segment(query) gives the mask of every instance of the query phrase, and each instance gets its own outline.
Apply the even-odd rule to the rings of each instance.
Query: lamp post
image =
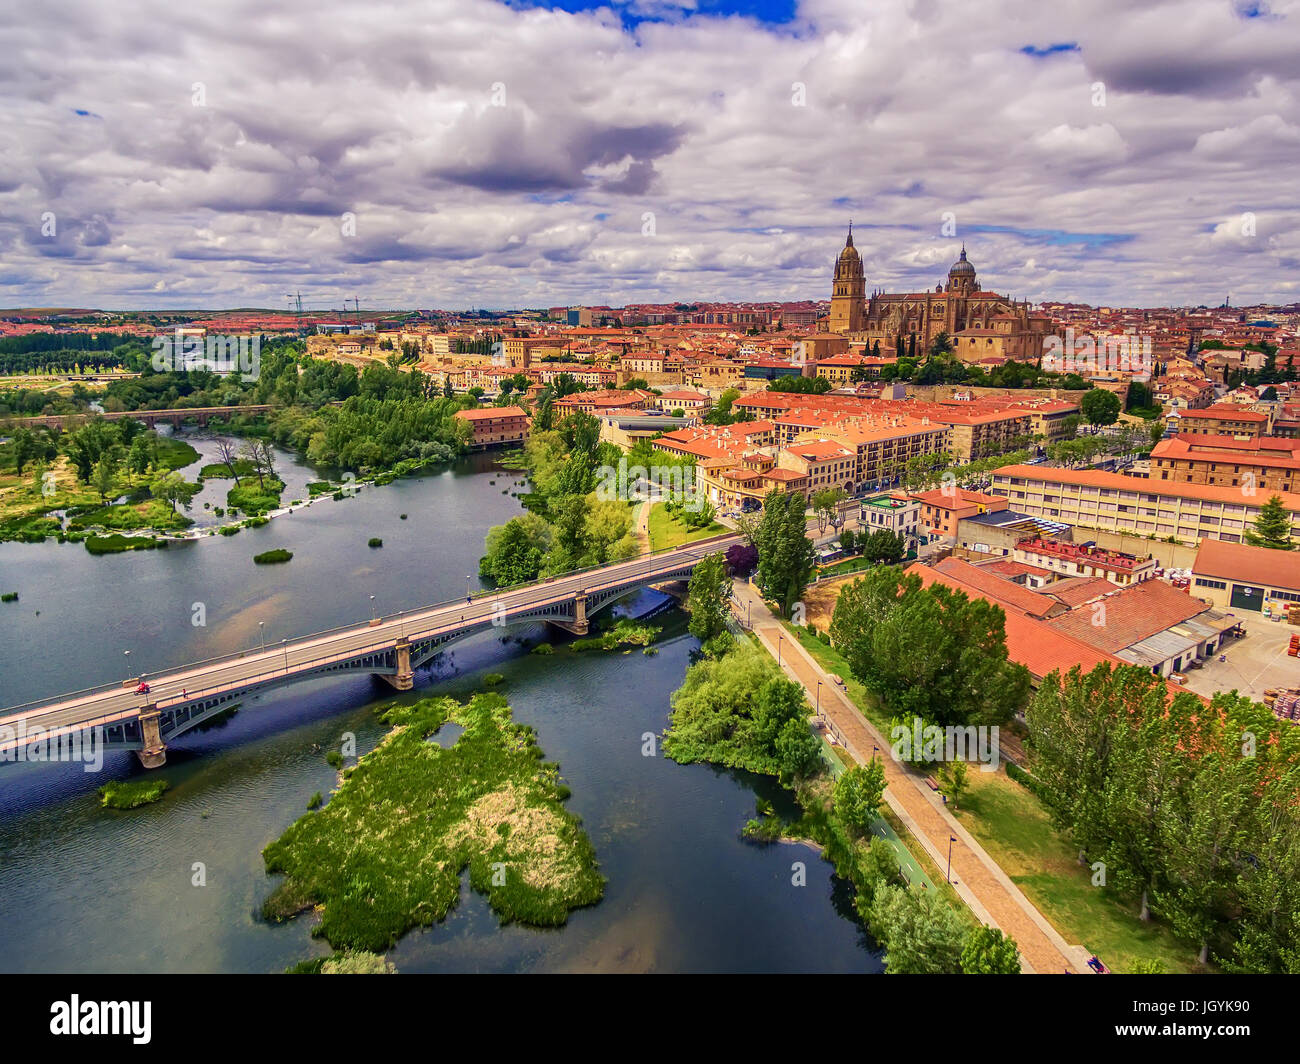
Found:
[[[399,637],[404,639],[404,610],[399,610]]]
[[[370,608],[370,616],[372,621],[376,620],[374,604],[375,600],[375,596],[373,594],[369,596]]]
[[[783,634],[778,634],[778,653],[777,657],[778,661],[778,668],[782,667],[781,666],[781,649],[783,638]]]
[[[127,678],[131,679],[130,662],[129,660],[131,652],[130,650],[125,650],[124,653],[127,671]]]
[[[950,834],[949,841],[948,859],[947,866],[946,880],[950,885],[951,881],[951,867],[952,845],[955,841],[955,837]]]
[[[816,714],[819,719],[821,717],[820,708],[820,691],[822,687],[823,681],[818,680],[816,694]]]
[[[471,588],[472,576],[469,574],[466,575],[467,587],[467,600],[472,598],[472,592]]]
[[[259,629],[259,634],[261,645],[261,651],[265,653],[264,626],[265,621],[258,621]]]

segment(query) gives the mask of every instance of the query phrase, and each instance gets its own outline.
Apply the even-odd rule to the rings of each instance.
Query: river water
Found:
[[[401,971],[880,971],[880,955],[853,915],[851,892],[812,848],[787,844],[759,848],[738,838],[760,795],[792,814],[791,801],[772,780],[708,766],[684,766],[642,754],[644,732],[660,733],[696,642],[682,633],[659,645],[659,654],[528,655],[527,644],[555,636],[538,626],[458,643],[433,671],[417,673],[415,696],[471,693],[486,672],[500,672],[516,718],[535,727],[548,759],[558,761],[608,881],[604,901],[573,914],[563,929],[501,928],[484,900],[463,883],[460,903],[440,926],[407,934],[389,955]],[[99,774],[71,765],[0,764],[0,971],[274,972],[329,948],[311,935],[310,916],[271,926],[257,912],[275,881],[265,873],[259,851],[304,812],[312,792],[329,793],[337,778],[323,756],[351,731],[365,752],[383,735],[373,710],[397,696],[374,677],[323,679],[248,700],[226,724],[177,739],[160,774],[172,785],[162,802],[126,813],[102,810],[94,791],[107,780],[142,776],[133,753],[109,753]],[[478,455],[341,501],[325,500],[257,528],[160,550],[93,557],[80,545],[0,543],[0,586],[20,593],[19,603],[0,605],[0,707],[356,621],[373,609],[386,614],[456,597],[474,584],[485,530],[519,512],[515,474]],[[318,476],[283,453],[277,469],[292,488]],[[255,566],[251,556],[278,546],[295,552],[288,565]],[[680,616],[673,610],[655,622],[679,632]],[[806,867],[806,886],[794,886],[797,863]]]

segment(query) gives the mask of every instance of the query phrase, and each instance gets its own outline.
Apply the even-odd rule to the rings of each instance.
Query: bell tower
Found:
[[[850,221],[846,243],[835,264],[829,323],[829,331],[844,334],[862,331],[865,305],[865,280],[862,262],[859,254],[854,246]]]

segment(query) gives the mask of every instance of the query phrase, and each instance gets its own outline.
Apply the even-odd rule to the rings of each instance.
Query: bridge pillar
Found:
[[[584,636],[588,634],[589,628],[586,612],[587,599],[585,595],[575,596],[574,611],[575,618],[572,622],[568,621],[556,620],[549,622],[575,635]]]
[[[142,732],[143,748],[136,753],[143,767],[150,769],[161,767],[166,761],[165,746],[160,735],[160,713],[154,704],[148,703],[143,707],[139,717]]]
[[[410,691],[413,687],[413,671],[411,665],[410,649],[411,645],[407,639],[402,638],[395,644],[396,666],[396,673],[392,675],[383,674],[383,679],[399,691]]]

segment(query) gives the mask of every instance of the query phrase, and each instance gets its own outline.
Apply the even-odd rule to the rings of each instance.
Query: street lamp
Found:
[[[374,605],[375,597],[373,594],[369,596],[370,606],[370,610],[371,620],[373,621],[376,619],[375,614],[375,610]]]
[[[125,650],[124,653],[127,671],[127,678],[131,680],[130,662],[129,660],[131,652],[130,650]]]
[[[819,680],[817,681],[816,700],[816,714],[819,718],[821,717],[820,708],[820,692],[823,682],[824,681]]]
[[[783,639],[783,634],[778,634],[778,668],[782,667],[781,666],[781,647]]]
[[[261,650],[264,654],[265,650],[264,629],[264,621],[259,621],[259,635],[261,643]]]
[[[955,841],[955,837],[950,834],[949,840],[948,861],[947,866],[946,881],[951,885],[951,867],[952,845]]]
[[[399,610],[399,637],[404,638],[404,610]]]
[[[467,600],[472,598],[471,584],[472,580],[472,576],[469,574],[466,575],[467,587]]]

